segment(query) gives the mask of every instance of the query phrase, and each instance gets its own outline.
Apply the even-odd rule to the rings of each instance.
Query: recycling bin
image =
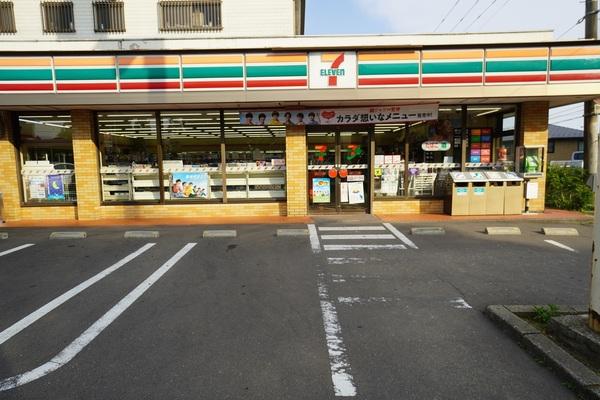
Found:
[[[488,183],[480,181],[473,181],[469,183],[469,191],[468,195],[469,201],[469,215],[486,215],[487,211],[486,204],[487,206],[488,190]]]
[[[504,215],[505,192],[506,182],[501,180],[490,180],[488,183],[486,199],[486,215]]]
[[[504,214],[511,215],[522,214],[523,210],[523,203],[524,193],[523,180],[517,177],[515,180],[506,181],[506,185],[504,199]]]

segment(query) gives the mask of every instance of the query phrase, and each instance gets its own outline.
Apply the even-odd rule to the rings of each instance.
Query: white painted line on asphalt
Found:
[[[329,357],[332,379],[335,395],[342,397],[356,396],[356,388],[353,377],[350,373],[350,366],[346,347],[343,341],[341,329],[338,319],[336,308],[330,299],[327,285],[325,281],[325,277],[323,273],[318,273],[318,288],[323,321]]]
[[[49,361],[42,365],[32,370],[0,381],[0,391],[4,391],[18,387],[38,379],[60,368],[69,362],[82,350],[90,343],[107,327],[138,299],[142,295],[167,272],[186,254],[197,244],[195,243],[188,243],[172,257],[160,267],[151,275],[128,294],[85,331],[58,354]]]
[[[33,246],[35,245],[33,244],[25,244],[20,246],[1,252],[0,253],[0,257],[6,255],[7,255],[20,250]]]
[[[337,302],[344,304],[357,304],[380,303],[386,303],[390,302],[395,301],[395,299],[382,297],[371,297],[367,298],[353,297],[338,297]]]
[[[572,252],[576,252],[576,250],[570,247],[556,241],[552,240],[543,240],[546,242],[553,245],[558,247]]]
[[[382,226],[340,226],[334,227],[329,226],[325,227],[318,227],[319,231],[377,231],[384,230],[386,229]]]
[[[117,270],[155,245],[155,243],[148,243],[111,266],[76,286],[20,320],[0,333],[0,345],[32,324],[76,295]]]
[[[383,223],[383,225],[399,239],[403,242],[408,246],[414,249],[418,249],[418,247],[409,239],[402,233],[393,226],[392,224],[388,223]]]
[[[391,234],[341,234],[337,235],[321,235],[321,240],[364,240],[362,239],[371,240],[382,240],[395,239],[395,236]]]
[[[390,245],[392,244],[380,245],[361,244],[359,245],[323,245],[325,251],[336,251],[357,250],[406,250],[406,246],[402,245]]]
[[[454,308],[461,309],[472,309],[472,307],[462,298],[459,298],[455,299],[450,301],[450,302]]]
[[[307,226],[309,231],[309,235],[311,246],[313,253],[320,253],[321,249],[319,240],[317,232],[317,230],[314,224],[308,224]]]
[[[336,265],[349,264],[365,264],[367,259],[355,257],[329,257],[327,258],[328,264]]]

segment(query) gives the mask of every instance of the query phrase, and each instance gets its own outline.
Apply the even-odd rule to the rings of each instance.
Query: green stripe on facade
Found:
[[[388,64],[359,64],[358,69],[359,75],[382,75],[419,74],[419,67],[418,63],[390,63]]]
[[[423,63],[422,70],[423,74],[430,74],[453,73],[482,73],[483,69],[483,61],[474,61],[472,62],[451,62],[429,63]]]
[[[547,71],[547,60],[530,60],[516,61],[513,60],[509,61],[486,61],[486,72],[522,72]]]
[[[112,80],[116,79],[116,69],[107,69],[95,68],[93,69],[56,69],[55,73],[57,80],[88,80],[92,81],[99,80]]]
[[[226,67],[183,67],[183,77],[186,78],[243,78],[243,66],[228,66]]]
[[[579,70],[583,70],[600,69],[600,59],[594,59],[588,58],[586,59],[576,59],[554,60],[551,61],[551,70],[554,71]]]
[[[0,81],[49,81],[53,79],[52,75],[52,71],[49,69],[8,69],[4,70],[0,70]]]
[[[119,71],[120,78],[125,80],[130,79],[179,79],[179,67],[165,67],[163,68],[120,68]]]
[[[284,65],[280,66],[246,66],[247,77],[251,78],[258,77],[295,77],[299,76],[306,77],[307,75],[307,65]]]

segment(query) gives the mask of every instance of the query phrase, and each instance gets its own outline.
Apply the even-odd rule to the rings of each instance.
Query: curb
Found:
[[[575,228],[550,227],[549,227],[543,227],[541,232],[545,235],[550,236],[579,236],[578,230]]]
[[[49,237],[49,239],[84,239],[88,236],[86,232],[52,232]]]
[[[513,306],[491,305],[486,308],[485,313],[493,322],[524,346],[529,353],[543,360],[544,364],[550,366],[555,372],[574,386],[574,390],[588,400],[600,400],[600,377],[589,368],[571,355],[533,326],[508,309],[521,309],[525,312],[532,310],[534,306]],[[573,308],[562,306],[566,309],[570,309],[574,311],[580,307]]]
[[[442,227],[412,227],[409,232],[413,235],[443,235],[446,233],[444,228]]]
[[[0,240],[3,240],[8,239],[9,236],[7,232],[0,232]]]
[[[158,231],[126,231],[124,234],[124,238],[159,238],[159,235],[160,236]]]
[[[309,236],[309,232],[308,229],[277,229],[276,237],[277,236],[279,237],[284,236]]]
[[[520,228],[516,227],[486,227],[485,232],[489,235],[521,235],[521,232]]]
[[[202,237],[205,238],[233,238],[237,237],[237,231],[235,230],[205,230]]]

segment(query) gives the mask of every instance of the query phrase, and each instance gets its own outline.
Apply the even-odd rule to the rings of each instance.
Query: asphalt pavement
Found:
[[[368,399],[575,399],[574,394],[551,372],[542,367],[482,314],[488,304],[585,304],[588,297],[592,225],[561,225],[536,222],[504,223],[385,224],[375,218],[346,216],[338,218],[317,218],[311,226],[275,225],[148,227],[161,233],[158,239],[123,239],[125,228],[88,228],[86,239],[48,240],[53,229],[10,229],[8,238],[0,243],[0,399],[336,399],[344,397]],[[540,233],[542,225],[577,227],[579,237],[546,237]],[[486,226],[520,226],[520,236],[489,236],[484,233]],[[444,226],[445,235],[410,235],[411,226]],[[236,238],[202,238],[203,230],[237,230]],[[277,228],[308,228],[310,236],[276,236]]]

